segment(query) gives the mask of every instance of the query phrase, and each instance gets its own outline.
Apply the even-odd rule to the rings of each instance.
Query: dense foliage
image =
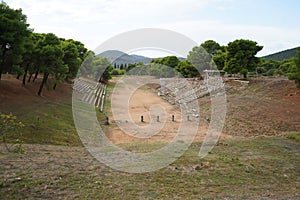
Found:
[[[13,10],[6,3],[2,2],[0,4],[0,33],[0,80],[2,73],[16,74],[18,79],[22,76],[22,82],[24,85],[28,83],[33,82],[40,76],[42,76],[42,80],[38,91],[38,95],[41,95],[45,84],[47,88],[55,90],[57,85],[69,80],[76,78],[79,69],[82,63],[89,54],[90,53],[80,41],[76,41],[72,39],[68,39],[60,38],[52,33],[34,33],[29,27],[26,15],[22,14],[22,9]],[[110,77],[109,71],[111,66],[108,60],[100,57],[96,58],[93,54],[93,64],[89,66],[91,69],[84,69],[88,71],[86,75],[99,81],[107,81]],[[103,65],[109,69],[103,71]]]
[[[0,4],[0,49],[1,60],[0,65],[0,78],[3,71],[7,69],[10,64],[11,68],[15,61],[19,63],[22,61],[22,54],[25,51],[24,44],[26,40],[30,35],[31,31],[29,28],[29,24],[26,23],[27,17],[23,14],[21,9],[14,10],[4,3],[2,1]]]
[[[300,47],[298,50],[298,58],[294,60],[295,65],[291,65],[289,68],[289,79],[294,80],[298,87],[300,88]]]
[[[87,56],[82,65],[80,69],[79,74],[84,77],[91,78],[92,78],[100,82],[107,82],[111,77],[111,73],[113,69],[111,65],[111,64],[107,58],[98,56],[95,56],[93,52],[89,51]]]

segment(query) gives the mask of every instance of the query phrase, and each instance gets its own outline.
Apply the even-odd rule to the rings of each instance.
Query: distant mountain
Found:
[[[177,58],[181,61],[187,60],[187,58],[179,57]]]
[[[297,49],[300,48],[300,47],[296,47],[296,48],[286,50],[276,53],[261,57],[267,60],[276,60],[280,61],[286,59],[292,58],[296,58],[298,54],[297,53]]]
[[[134,54],[129,56],[133,57],[136,61],[145,63],[146,64],[150,63],[152,60],[152,58],[144,57],[146,56],[134,55]]]
[[[153,58],[150,58],[138,55],[129,55],[121,51],[117,50],[109,50],[104,52],[103,52],[97,55],[98,56],[100,56],[108,58],[112,64],[112,65],[117,64],[115,65],[127,64],[125,65],[132,64],[142,62],[146,64],[150,63],[152,59]]]

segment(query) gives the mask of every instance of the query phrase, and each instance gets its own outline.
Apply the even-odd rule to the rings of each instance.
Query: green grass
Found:
[[[67,97],[63,98],[59,100],[53,100],[41,99],[36,102],[28,103],[21,107],[19,106],[8,104],[11,105],[1,108],[1,112],[6,113],[12,113],[17,116],[18,120],[24,123],[25,127],[21,129],[22,139],[24,143],[35,144],[47,144],[67,146],[83,146],[77,133],[74,125],[72,109],[72,99],[71,94]],[[105,116],[106,112],[101,113],[97,108],[96,110],[97,116],[100,123],[104,121]],[[106,98],[105,111],[110,109],[110,102],[109,98]],[[110,94],[114,86],[115,85],[109,85],[107,90]],[[108,129],[105,126],[104,129]]]
[[[115,85],[116,84],[109,84],[108,86],[107,84],[106,95],[105,101],[104,112],[106,113],[111,111],[111,101],[110,97],[114,89]]]
[[[18,199],[22,194],[22,198],[50,198],[52,193],[63,191],[68,194],[68,199],[275,199],[297,199],[300,194],[297,188],[300,172],[298,167],[300,159],[299,155],[300,149],[299,144],[295,141],[280,137],[257,137],[255,138],[241,138],[227,139],[223,141],[228,146],[216,146],[207,157],[201,159],[197,156],[202,143],[194,143],[184,155],[170,166],[153,172],[142,174],[131,174],[115,171],[103,165],[83,159],[79,164],[76,157],[72,163],[69,156],[66,162],[71,165],[55,165],[51,168],[53,175],[50,180],[45,175],[49,172],[43,171],[44,175],[39,176],[35,171],[29,168],[22,172],[17,172],[16,177],[21,177],[23,181],[13,182],[2,179],[0,183],[0,193],[4,194],[3,199]],[[132,145],[125,146],[127,150],[138,151],[141,147]],[[144,143],[144,150],[154,150],[157,146]],[[54,163],[56,158],[64,155],[63,150],[60,154],[56,154],[51,157]],[[0,168],[4,173],[8,168]],[[45,190],[45,186],[51,189]],[[197,165],[201,168],[196,170]],[[75,170],[76,165],[79,170]]]
[[[36,111],[29,113],[24,122],[27,125],[23,132],[23,140],[27,143],[52,144],[59,145],[67,145],[77,146],[81,144],[75,129],[73,120],[72,111],[72,107],[70,103],[64,102],[58,103],[50,103]]]
[[[296,133],[291,133],[287,135],[287,138],[292,139],[298,142],[300,142],[300,132]]]
[[[143,153],[152,152],[161,148],[166,145],[166,144],[162,142],[160,143],[157,142],[157,143],[138,142],[137,142],[131,142],[133,143],[119,144],[118,146],[127,151],[129,151],[137,153]]]
[[[63,100],[57,101],[49,101],[45,103],[33,103],[20,108],[11,106],[5,111],[2,111],[7,113],[11,112],[16,115],[18,119],[24,123],[25,127],[21,129],[22,139],[25,143],[48,144],[70,146],[81,146],[81,143],[76,131],[73,120],[71,98],[68,98]]]
[[[299,176],[299,171],[296,164],[299,162],[299,146],[294,142],[280,138],[273,137],[269,138],[265,137],[260,137],[256,138],[230,139],[224,141],[229,146],[217,146],[208,156],[201,160],[199,159],[198,154],[200,147],[199,143],[194,143],[183,156],[170,166],[164,169],[144,175],[130,175],[129,177],[121,175],[117,175],[120,183],[125,188],[130,198],[136,198],[137,194],[145,195],[147,199],[171,199],[177,197],[185,199],[209,198],[209,199],[225,197],[232,198],[236,196],[248,198],[280,194],[283,195],[295,194],[296,188],[290,183],[296,183]],[[150,150],[157,147],[151,144],[149,145],[144,145],[144,149]],[[141,147],[136,147],[132,146],[128,149],[135,150],[140,150]],[[200,170],[195,170],[195,166],[200,166]]]

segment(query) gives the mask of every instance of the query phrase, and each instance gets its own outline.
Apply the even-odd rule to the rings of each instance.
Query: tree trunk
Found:
[[[19,79],[21,75],[22,74],[18,74],[16,78],[16,79],[20,80]]]
[[[4,60],[6,52],[6,45],[3,45],[3,48],[1,57],[0,72],[0,81],[1,79],[4,65],[5,61],[4,63],[5,58]]]
[[[57,85],[56,82],[53,86],[53,90],[55,90]]]
[[[38,93],[38,94],[40,97],[44,86],[44,85],[47,81],[49,75],[50,74],[45,72],[43,78],[42,83],[41,81],[40,87]]]
[[[34,77],[33,82],[35,82],[35,80],[36,80],[39,73],[39,70],[37,70]]]
[[[29,78],[27,82],[30,83],[31,79],[33,74],[31,72]]]
[[[24,86],[25,84],[27,75],[29,68],[29,62],[26,66],[25,72],[23,76],[23,81],[22,82]]]

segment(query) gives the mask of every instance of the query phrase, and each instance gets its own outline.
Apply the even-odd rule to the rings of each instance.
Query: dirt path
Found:
[[[181,110],[170,104],[157,95],[149,87],[144,87],[135,91],[131,97],[129,103],[129,108],[121,107],[125,110],[128,109],[129,116],[125,114],[123,118],[115,118],[110,112],[109,118],[116,123],[109,126],[109,132],[108,136],[111,141],[115,143],[147,142],[170,142],[177,134],[182,123],[190,123],[196,129],[198,128],[197,134],[194,141],[202,141],[207,131],[208,125],[202,118],[191,118],[192,122],[188,122],[182,115]],[[149,133],[151,137],[140,138],[144,130],[144,135]],[[144,116],[144,123],[141,122],[141,116]],[[200,126],[194,126],[194,124],[199,123],[200,121]],[[174,115],[175,122],[172,121],[172,115]],[[159,114],[159,122],[157,122],[157,117]],[[121,99],[123,97],[117,97]]]

